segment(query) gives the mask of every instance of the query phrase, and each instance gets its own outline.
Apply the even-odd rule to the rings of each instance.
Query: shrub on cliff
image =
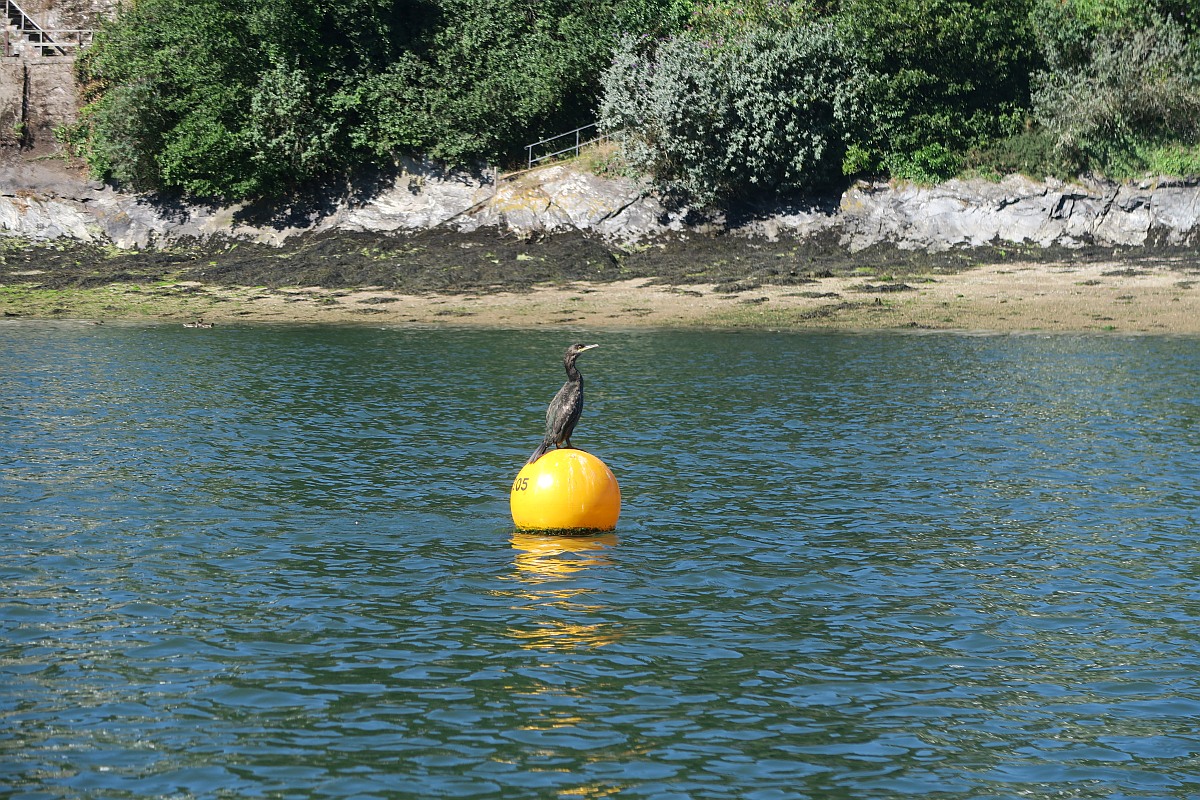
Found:
[[[661,190],[680,201],[705,206],[736,196],[812,187],[840,174],[848,132],[862,123],[866,113],[861,100],[863,80],[855,54],[844,47],[832,23],[812,18],[793,26],[735,25],[717,31],[702,26],[662,41],[625,38],[604,76],[600,116],[603,129],[623,131],[624,154],[631,167],[651,175]]]
[[[1023,129],[1029,108],[1029,68],[1039,63],[1028,15],[1032,0],[848,0],[837,1],[709,3],[699,8],[687,33],[661,41],[625,41],[605,78],[600,116],[608,129],[623,128],[630,163],[654,176],[663,189],[704,203],[758,189],[792,189],[813,185],[838,174],[876,174],[932,182],[960,172],[967,151],[978,151]]]
[[[1200,9],[1195,0],[600,0],[325,0],[140,0],[121,6],[77,64],[86,105],[79,126],[62,137],[87,158],[94,172],[140,190],[172,190],[227,200],[283,194],[307,182],[338,176],[360,165],[423,154],[455,167],[479,159],[513,163],[530,141],[590,122],[598,102],[604,126],[624,130],[629,160],[677,197],[706,204],[741,195],[811,187],[844,173],[934,181],[954,175],[966,162],[982,171],[1018,168],[1050,174],[1092,168],[1118,175],[1142,169],[1193,170],[1200,161]]]
[[[1053,139],[1064,159],[1076,167],[1100,170],[1114,177],[1124,177],[1157,167],[1172,171],[1185,167],[1186,161],[1168,163],[1191,146],[1193,163],[1200,140],[1200,47],[1194,34],[1200,12],[1182,13],[1180,9],[1134,0],[1121,3],[1123,13],[1101,13],[1115,4],[1094,2],[1043,3],[1035,19],[1049,68],[1035,75],[1036,85],[1032,100],[1035,117]]]

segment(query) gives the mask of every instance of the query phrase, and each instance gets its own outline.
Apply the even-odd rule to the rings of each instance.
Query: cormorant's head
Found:
[[[590,344],[586,345],[577,343],[568,347],[564,356],[564,363],[572,363],[576,358],[581,353],[599,346],[598,344]]]

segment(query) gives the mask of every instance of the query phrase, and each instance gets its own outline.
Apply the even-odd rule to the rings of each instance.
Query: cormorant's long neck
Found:
[[[582,383],[582,376],[576,367],[574,359],[570,359],[564,364],[569,381],[578,383]]]

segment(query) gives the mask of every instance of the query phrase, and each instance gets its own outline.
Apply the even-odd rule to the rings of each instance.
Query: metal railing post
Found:
[[[527,168],[531,168],[535,164],[568,153],[578,156],[583,146],[608,139],[609,135],[597,133],[589,138],[584,138],[584,132],[598,128],[598,123],[592,123],[573,130],[526,145],[527,153]],[[574,145],[549,152],[543,155],[534,156],[534,149],[563,139],[574,134]]]

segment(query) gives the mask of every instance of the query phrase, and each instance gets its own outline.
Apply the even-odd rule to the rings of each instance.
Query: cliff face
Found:
[[[32,240],[72,239],[137,249],[195,240],[228,239],[277,244],[296,234],[342,231],[399,233],[440,227],[464,232],[494,227],[500,233],[525,237],[578,231],[620,243],[642,242],[671,234],[726,233],[751,237],[821,238],[853,252],[877,245],[934,251],[999,244],[1075,247],[1200,246],[1200,185],[1167,181],[1131,184],[1038,182],[1015,176],[995,184],[975,179],[922,187],[907,184],[859,183],[839,195],[690,224],[685,213],[669,210],[633,180],[601,178],[561,164],[498,180],[490,173],[444,172],[412,162],[388,176],[291,205],[211,207],[124,193],[87,181],[55,161],[23,161],[0,166],[0,234]]]

